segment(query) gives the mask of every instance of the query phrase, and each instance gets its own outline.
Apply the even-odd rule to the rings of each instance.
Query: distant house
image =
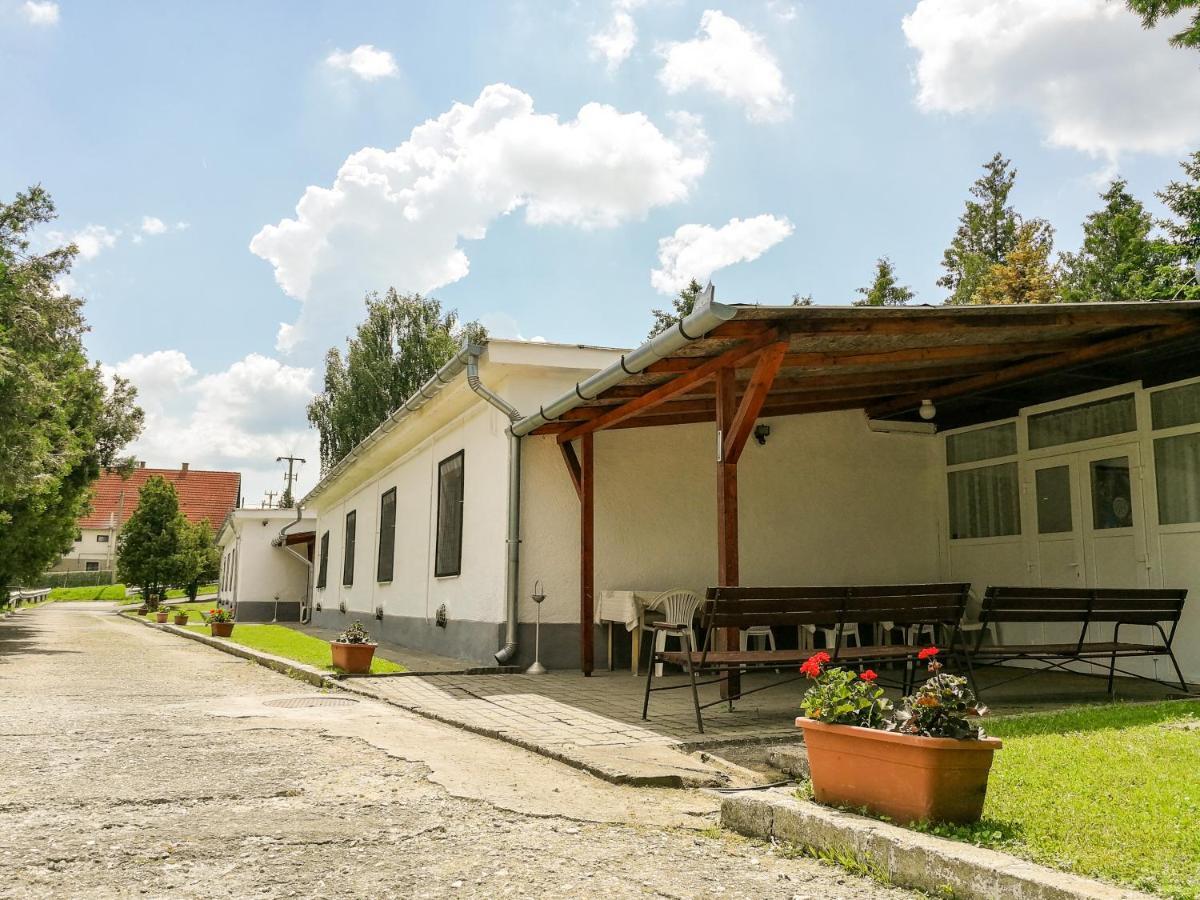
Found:
[[[238,621],[298,621],[309,597],[309,574],[313,559],[315,518],[298,516],[296,509],[234,509],[220,527],[216,540],[221,552],[219,584],[219,600],[234,609]]]
[[[123,526],[137,507],[140,489],[150,477],[159,476],[172,483],[178,495],[181,512],[192,524],[207,519],[216,532],[229,513],[240,504],[241,473],[191,469],[187,462],[178,469],[147,468],[144,463],[126,476],[116,471],[105,471],[94,485],[91,512],[79,520],[75,542],[66,555],[52,568],[51,572],[110,571],[115,568],[117,539]]]
[[[969,581],[978,597],[990,585],[1057,587],[1158,587],[1191,589],[1174,647],[1187,678],[1200,681],[1200,303],[1106,303],[1021,307],[771,307],[714,303],[709,295],[685,321],[632,351],[498,340],[464,350],[325,476],[301,503],[316,520],[312,619],[327,628],[378,615],[372,631],[389,641],[453,656],[527,664],[532,658],[536,594],[541,597],[541,659],[548,667],[605,664],[601,621],[629,620],[602,605],[604,591],[704,590],[709,585],[853,585]],[[1009,640],[1062,640],[1055,627],[1004,625]],[[1133,661],[1129,667],[1146,676],[1168,672]],[[1136,638],[1151,629],[1133,625],[1120,633]]]

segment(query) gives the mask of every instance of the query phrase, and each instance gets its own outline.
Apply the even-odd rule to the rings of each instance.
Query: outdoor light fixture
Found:
[[[535,643],[535,660],[524,672],[529,675],[538,675],[546,673],[546,669],[540,662],[540,607],[545,598],[541,581],[536,579],[531,597],[536,606]]]
[[[927,421],[931,420],[936,416],[937,410],[935,405],[931,399],[923,399],[919,409],[919,415],[922,419]]]
[[[771,429],[770,426],[764,423],[759,423],[755,428],[753,433],[756,440],[760,446],[765,445],[767,438],[771,433]]]

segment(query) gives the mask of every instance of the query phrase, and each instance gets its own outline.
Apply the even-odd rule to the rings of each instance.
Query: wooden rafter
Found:
[[[1086,346],[1058,355],[1030,360],[950,384],[931,388],[868,407],[866,412],[873,418],[880,418],[917,408],[925,398],[934,401],[961,396],[1055,371],[1062,370],[1096,361],[1111,354],[1126,353],[1200,332],[1200,323],[1193,320],[1182,324],[1148,329]]]
[[[754,354],[779,338],[774,328],[756,337],[748,340],[715,358],[709,358],[705,363],[621,406],[604,413],[559,435],[558,442],[565,442],[589,433],[610,427],[663,403],[700,381],[707,378],[724,369],[730,369],[743,359]]]
[[[787,349],[787,342],[780,342],[765,348],[759,355],[759,359],[727,432],[723,434],[723,460],[728,463],[736,464],[748,439],[778,372]]]
[[[563,443],[559,445],[560,450],[578,497],[582,501],[583,497],[582,474],[580,462],[574,447],[571,443]]]

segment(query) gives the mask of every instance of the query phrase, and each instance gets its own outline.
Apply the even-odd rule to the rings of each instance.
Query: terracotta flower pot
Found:
[[[905,824],[920,820],[966,824],[980,820],[994,751],[1003,747],[1000,739],[964,740],[915,736],[845,725],[831,725],[800,716],[795,723],[804,731],[815,800],[826,805],[862,808]]]
[[[156,623],[164,624],[168,621],[168,613],[164,611],[160,611],[155,613]]]
[[[330,641],[333,665],[351,674],[364,674],[369,672],[376,647],[374,643],[345,643]]]
[[[141,616],[145,616],[149,613],[149,609],[144,606],[137,608],[137,614]]]
[[[223,637],[230,637],[234,627],[234,622],[212,622],[210,625],[210,632],[212,636]]]
[[[188,624],[189,618],[187,614],[176,614],[173,619],[173,623],[177,626],[184,626]]]

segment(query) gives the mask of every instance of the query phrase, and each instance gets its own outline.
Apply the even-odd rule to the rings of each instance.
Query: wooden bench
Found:
[[[750,690],[730,689],[728,697],[701,704],[697,688],[704,685],[731,681],[739,672],[797,667],[816,651],[809,649],[758,650],[714,649],[714,636],[722,629],[768,626],[772,627],[835,626],[835,646],[824,650],[838,663],[862,666],[891,662],[904,664],[902,687],[910,687],[920,646],[904,644],[852,647],[843,646],[844,629],[887,622],[903,626],[932,625],[948,629],[950,654],[960,656],[959,628],[969,591],[968,583],[873,586],[709,587],[701,612],[701,626],[708,632],[702,649],[693,647],[690,627],[654,623],[653,627],[681,637],[683,651],[652,651],[648,673],[642,718],[647,720],[650,694],[656,691],[691,688],[698,731],[703,732],[702,709],[727,701],[731,709],[735,698],[804,678],[799,673]],[[684,684],[653,686],[654,671],[659,661],[680,665],[690,679]],[[716,675],[711,680],[697,681],[697,676]]]
[[[1067,670],[1068,663],[1099,660],[1108,663],[1108,691],[1111,696],[1115,691],[1114,677],[1117,672],[1161,683],[1165,682],[1119,668],[1116,660],[1137,657],[1167,656],[1172,662],[1182,691],[1189,691],[1171,647],[1187,594],[1187,589],[1096,589],[1005,587],[991,586],[986,592],[980,615],[981,630],[968,653],[969,665],[1015,662],[1039,662],[1045,664],[1001,683],[1007,683],[1052,668]],[[982,645],[983,634],[989,624],[1065,624],[1078,629],[1073,641]],[[1156,631],[1161,641],[1146,643],[1119,640],[1121,627],[1148,626]],[[1112,625],[1111,637],[1087,633],[1091,627]]]

